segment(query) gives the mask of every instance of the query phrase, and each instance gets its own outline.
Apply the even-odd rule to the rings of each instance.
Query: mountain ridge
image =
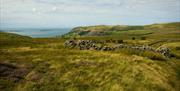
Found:
[[[117,31],[122,31],[137,30],[152,30],[163,29],[167,29],[165,30],[172,28],[180,29],[180,22],[174,22],[170,23],[160,23],[148,25],[135,25],[131,26],[127,25],[105,25],[89,26],[82,26],[73,28],[69,33],[63,35],[62,37],[73,37],[88,36],[104,36],[111,35],[112,32]]]

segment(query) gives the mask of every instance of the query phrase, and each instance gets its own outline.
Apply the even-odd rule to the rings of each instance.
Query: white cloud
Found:
[[[134,22],[130,19],[133,17],[143,17],[144,21],[148,20],[153,18],[160,17],[164,19],[168,18],[170,19],[174,19],[180,16],[180,1],[178,0],[0,0],[0,21],[13,23],[22,21],[23,22],[32,22],[35,24],[45,23],[54,24],[49,22],[51,22],[57,21],[56,22],[56,23],[63,24],[72,24],[72,22],[80,21],[95,22],[100,22],[100,19],[105,20],[110,19],[107,21],[114,20],[123,19],[121,20],[126,19],[132,22]],[[69,21],[68,23],[63,23],[66,22]],[[35,22],[40,21],[37,23]]]
[[[32,9],[33,12],[37,12],[37,9],[35,8]]]
[[[55,5],[52,9],[52,11],[56,11],[57,9],[57,7]]]

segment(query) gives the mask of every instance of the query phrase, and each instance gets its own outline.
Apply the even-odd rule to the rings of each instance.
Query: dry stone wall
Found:
[[[111,42],[113,43],[115,43],[113,46],[109,46],[104,44],[110,43],[111,41],[107,40],[103,41],[87,40],[66,40],[64,44],[65,48],[77,48],[81,50],[90,50],[105,51],[112,51],[125,48],[129,49],[133,49],[141,51],[148,51],[157,52],[167,57],[171,56],[170,55],[170,50],[168,48],[164,47],[154,48],[150,46],[144,45],[131,45],[120,43],[118,42],[119,40],[118,41],[117,39],[117,43],[115,40]]]

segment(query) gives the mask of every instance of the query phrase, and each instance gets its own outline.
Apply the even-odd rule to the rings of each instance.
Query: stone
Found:
[[[167,57],[170,57],[170,49],[165,47],[160,47],[156,49],[156,51],[163,55]]]
[[[114,40],[110,39],[110,40],[101,41],[89,40],[69,40],[65,41],[64,45],[67,49],[67,47],[70,48],[74,48],[76,47],[80,49],[81,50],[94,50],[101,51],[99,50],[106,51],[112,51],[124,48],[128,49],[132,49],[142,51],[148,51],[157,52],[167,57],[171,56],[170,55],[170,51],[169,49],[164,47],[160,47],[156,49],[146,45],[134,45],[122,44],[121,42],[123,41],[119,40],[116,40],[118,41]],[[114,43],[116,44],[112,47],[108,46],[103,46],[108,43]],[[121,44],[119,44],[120,42]]]

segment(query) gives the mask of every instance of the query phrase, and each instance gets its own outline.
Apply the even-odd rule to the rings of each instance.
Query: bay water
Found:
[[[73,29],[71,28],[9,28],[5,29],[0,29],[2,31],[12,33],[23,35],[32,37],[37,38],[52,37],[60,36],[69,32]]]

